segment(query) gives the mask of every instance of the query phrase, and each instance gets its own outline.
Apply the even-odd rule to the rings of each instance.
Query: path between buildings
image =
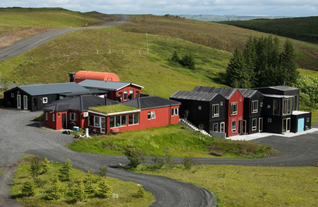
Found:
[[[0,51],[0,61],[2,61],[14,56],[21,54],[29,50],[39,46],[57,37],[73,31],[75,31],[83,29],[92,29],[108,27],[116,26],[126,22],[129,16],[125,15],[118,15],[118,19],[114,22],[103,25],[97,26],[88,27],[72,28],[68,28],[53,30],[28,38],[22,41],[8,47]]]

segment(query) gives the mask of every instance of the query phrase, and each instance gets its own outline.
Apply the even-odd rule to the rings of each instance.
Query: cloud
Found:
[[[257,0],[259,1],[251,0],[159,0],[155,1],[135,0],[95,0],[94,2],[85,0],[43,0],[12,0],[8,1],[0,1],[0,7],[11,7],[15,6],[24,7],[62,7],[67,9],[85,12],[93,10],[106,13],[142,14],[155,14],[159,15],[168,14],[215,14],[220,15],[224,14],[249,15],[264,15],[287,16],[317,16],[318,6],[318,0]]]

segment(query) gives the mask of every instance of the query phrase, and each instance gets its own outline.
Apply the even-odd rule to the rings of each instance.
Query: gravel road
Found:
[[[128,18],[127,15],[118,15],[118,19],[114,22],[108,24],[97,26],[88,27],[74,28],[67,28],[54,30],[31,37],[15,44],[4,49],[0,51],[0,61],[4,60],[11,57],[21,54],[40,45],[53,39],[57,37],[73,31],[75,31],[83,29],[94,29],[99,28],[116,26],[118,25],[126,22]]]

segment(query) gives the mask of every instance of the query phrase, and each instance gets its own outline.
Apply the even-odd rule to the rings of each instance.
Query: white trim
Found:
[[[21,96],[19,93],[17,96],[17,108],[20,109],[21,109],[21,102],[22,104],[21,100]]]
[[[23,109],[26,110],[28,109],[28,96],[27,95],[23,95]]]
[[[251,106],[252,110],[251,113],[253,114],[254,113],[258,113],[258,100],[253,100],[252,103],[252,108]],[[256,109],[254,109],[254,104],[256,101]]]
[[[145,87],[132,83],[127,83],[126,85],[121,87],[115,90],[118,91],[126,87],[131,85],[136,87],[143,88]]]
[[[49,103],[48,102],[48,98],[46,97],[42,97],[42,100],[43,104]],[[45,102],[45,100],[46,100],[46,101]]]
[[[71,121],[76,121],[76,113],[72,112],[69,112],[69,116],[71,117],[69,117]],[[72,114],[74,114],[74,119],[72,119]]]
[[[123,114],[127,114],[139,112],[141,111],[139,108],[138,110],[134,110],[130,111],[119,112],[111,113],[107,114],[99,112],[88,110],[89,113],[94,113],[99,115],[108,116],[119,115]]]
[[[252,131],[256,131],[257,129],[257,118],[253,118],[252,121]],[[253,126],[253,121],[255,121],[255,126]]]

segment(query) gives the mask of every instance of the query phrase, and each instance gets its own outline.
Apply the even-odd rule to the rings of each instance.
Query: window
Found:
[[[252,131],[256,131],[257,127],[257,120],[258,119],[254,118],[252,120]]]
[[[48,103],[48,98],[47,97],[43,97],[43,99],[42,100],[44,104]]]
[[[133,95],[134,97],[134,92],[135,91],[131,90],[129,92],[129,98],[130,100],[134,98]]]
[[[270,118],[268,118],[268,123],[271,123],[272,121],[272,119]]]
[[[96,116],[94,116],[94,125],[95,127],[99,127],[100,125],[100,117]]]
[[[14,98],[14,93],[11,93],[11,98]]]
[[[94,126],[94,116],[89,115],[88,120],[88,125],[90,126]]]
[[[263,102],[260,102],[260,106],[262,109],[263,105]]]
[[[122,92],[119,92],[117,97],[117,101],[122,102]]]
[[[212,105],[212,118],[215,117],[219,117],[219,104],[216,104]]]
[[[46,114],[46,121],[48,121],[48,113],[44,113]]]
[[[127,100],[128,98],[128,91],[126,91],[128,90],[124,91],[124,100]]]
[[[237,113],[237,103],[235,102],[236,103],[231,103],[231,115],[236,115]]]
[[[310,120],[308,116],[306,119],[306,122],[309,122]]]
[[[139,124],[139,113],[135,113],[137,114],[129,114],[129,125],[132,125]]]
[[[155,111],[149,111],[148,114],[148,120],[151,119],[155,119],[156,118],[156,114]]]
[[[120,116],[110,117],[110,128],[116,127],[127,126],[127,115],[122,115]]]
[[[55,122],[55,114],[53,114],[52,117],[53,122]]]
[[[257,101],[252,101],[252,113],[257,113],[258,111],[258,101],[256,100]]]
[[[203,108],[200,106],[198,106],[198,110],[201,110]]]
[[[220,106],[223,106],[223,102],[220,102]]]
[[[72,121],[76,121],[76,113],[70,113],[70,120]]]
[[[281,100],[279,99],[274,99],[273,102],[273,115],[280,115],[281,113]]]
[[[138,98],[139,96],[139,91],[136,91],[135,94],[135,98]]]
[[[176,116],[179,115],[179,109],[177,108],[173,108],[172,110],[172,114],[171,112],[172,116]]]
[[[283,102],[283,115],[287,115],[291,114],[292,108],[292,99],[284,99]]]
[[[213,123],[213,130],[214,132],[218,132],[218,123]]]
[[[236,132],[236,121],[232,121],[232,132]]]

